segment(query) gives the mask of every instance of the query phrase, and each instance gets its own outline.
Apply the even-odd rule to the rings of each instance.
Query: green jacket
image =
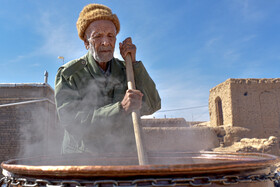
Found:
[[[62,148],[62,153],[79,153],[88,152],[92,153],[125,152],[136,152],[134,133],[131,116],[122,111],[120,105],[127,89],[126,76],[126,72],[124,62],[113,57],[111,64],[111,74],[106,79],[89,51],[87,54],[79,59],[71,61],[59,68],[55,82],[55,99],[60,122],[64,126],[65,130]],[[161,105],[161,101],[155,85],[153,81],[148,74],[141,61],[133,65],[136,88],[144,94],[143,99],[142,107],[140,111],[141,115],[149,115],[160,109]]]

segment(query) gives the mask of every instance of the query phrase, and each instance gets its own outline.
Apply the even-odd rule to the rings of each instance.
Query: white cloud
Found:
[[[33,63],[35,64],[31,64],[28,66],[33,67],[40,67],[42,65],[38,63]]]
[[[83,45],[83,41],[81,41],[78,37],[77,33],[73,33],[73,30],[69,29],[66,24],[62,24],[58,22],[50,22],[52,14],[48,12],[43,12],[41,16],[40,22],[37,26],[38,31],[43,37],[42,45],[39,49],[39,53],[48,55],[57,56],[64,56],[65,60],[71,60],[77,58],[78,58],[86,53],[86,51]]]
[[[239,60],[239,59],[241,55],[238,51],[235,50],[237,49],[229,49],[224,52],[224,57],[226,60],[235,61]]]
[[[22,55],[16,56],[16,57],[9,60],[8,63],[10,64],[11,63],[15,63],[23,60],[24,59],[32,56],[32,54],[25,54],[27,55]],[[3,65],[8,64],[6,63],[0,63]]]
[[[256,34],[252,34],[250,35],[244,36],[241,40],[241,42],[248,42],[258,37],[257,36]]]
[[[42,37],[38,37],[41,41],[38,45],[36,50],[30,52],[23,55],[18,56],[15,58],[8,61],[10,62],[18,62],[30,57],[46,55],[55,57],[60,56],[64,56],[66,62],[73,59],[78,58],[85,54],[86,50],[83,45],[83,41],[78,38],[78,34],[72,30],[68,28],[66,24],[62,24],[58,22],[52,22],[54,15],[51,13],[46,11],[44,12],[41,11],[37,21],[34,26],[34,30]]]
[[[221,37],[216,37],[212,38],[207,41],[206,40],[205,47],[209,48],[216,44],[217,44],[217,41],[218,43],[221,39]]]
[[[266,16],[266,15],[263,9],[259,8],[258,4],[253,0],[237,0],[235,1],[230,1],[231,4],[236,12],[240,12],[240,14],[244,20],[244,21],[251,22],[258,22],[263,20]]]

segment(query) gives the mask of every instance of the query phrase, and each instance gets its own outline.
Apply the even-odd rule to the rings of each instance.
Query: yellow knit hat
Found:
[[[81,11],[78,19],[76,25],[80,39],[84,40],[84,35],[87,28],[90,24],[92,22],[98,20],[109,20],[113,22],[116,28],[118,34],[120,29],[120,25],[118,17],[114,14],[112,14],[112,12],[110,8],[104,5],[98,4],[90,4],[86,6],[85,6],[82,11]]]

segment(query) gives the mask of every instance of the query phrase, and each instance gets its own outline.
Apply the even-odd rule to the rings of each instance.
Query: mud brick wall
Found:
[[[209,108],[211,124],[212,126],[227,125],[246,128],[250,129],[249,138],[266,138],[273,136],[280,138],[280,130],[279,132],[280,124],[280,78],[270,79],[251,79],[229,79],[210,90],[209,103]],[[222,116],[224,124],[217,124],[219,116]],[[219,105],[218,99],[221,101]]]
[[[209,108],[210,122],[212,126],[228,125],[232,125],[232,100],[230,87],[230,83],[229,81],[225,81],[210,90],[209,101]],[[221,110],[218,110],[220,106]]]
[[[214,131],[214,130],[208,127],[160,127],[160,123],[158,127],[143,127],[143,140],[145,147],[146,151],[151,153],[154,152],[199,152],[203,150],[208,151],[215,147],[219,147],[219,142],[217,136]]]

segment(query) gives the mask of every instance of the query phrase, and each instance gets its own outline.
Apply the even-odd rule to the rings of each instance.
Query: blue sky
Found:
[[[77,34],[76,23],[78,16],[83,7],[90,3],[100,3],[109,6],[119,18],[121,25],[121,29],[117,39],[117,44],[125,39],[130,36],[137,47],[137,60],[142,60],[156,84],[162,99],[162,110],[153,115],[158,118],[167,117],[183,117],[187,120],[209,120],[208,104],[209,90],[218,84],[229,78],[274,78],[279,77],[280,63],[280,1],[276,0],[166,0],[118,0],[110,1],[102,0],[98,1],[80,0],[0,0],[0,72],[0,83],[23,83],[44,82],[44,70],[49,71],[49,83],[53,88],[55,74],[62,62],[57,56],[65,56],[65,62],[80,57],[87,52]],[[173,111],[166,110],[197,107],[204,106],[199,108]],[[120,58],[117,45],[115,56]]]

